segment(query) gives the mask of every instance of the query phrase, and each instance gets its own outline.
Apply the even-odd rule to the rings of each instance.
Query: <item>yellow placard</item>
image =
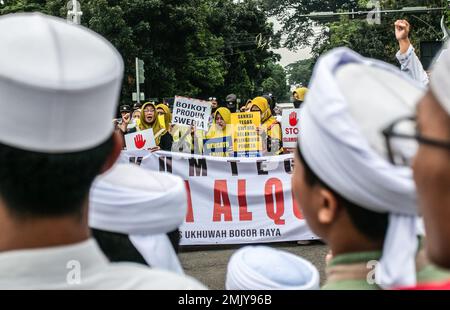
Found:
[[[260,113],[256,112],[247,112],[243,113],[233,113],[231,116],[231,123],[233,127],[233,150],[237,156],[243,156],[244,152],[247,156],[249,154],[261,152],[262,148],[262,144],[261,139],[256,130],[256,128],[260,126],[261,122],[260,117]]]

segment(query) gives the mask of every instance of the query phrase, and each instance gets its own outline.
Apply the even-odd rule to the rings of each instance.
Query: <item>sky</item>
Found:
[[[284,67],[290,64],[299,60],[306,59],[311,57],[310,50],[310,48],[299,49],[296,53],[285,48],[281,48],[283,49],[279,49],[273,50],[273,51],[281,55],[281,59],[280,64]],[[281,26],[277,19],[272,17],[268,20],[274,24],[274,30],[277,31],[281,29]]]

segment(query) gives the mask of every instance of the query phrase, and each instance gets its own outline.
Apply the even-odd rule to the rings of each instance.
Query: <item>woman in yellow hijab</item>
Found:
[[[172,115],[170,110],[168,106],[164,104],[158,104],[156,107],[158,115],[161,116],[163,116],[164,120],[164,127],[170,134],[170,126],[172,119]]]
[[[231,113],[229,109],[222,107],[217,109],[213,116],[213,122],[210,129],[206,135],[205,141],[212,139],[231,137],[232,135],[231,120]],[[225,157],[230,156],[230,152],[232,152],[231,145],[230,145],[226,152],[220,151],[222,152],[212,152],[208,155],[216,156]],[[226,148],[220,148],[222,150]],[[229,140],[231,143],[231,138]],[[223,142],[225,143],[225,139]]]
[[[173,141],[172,137],[169,133],[159,121],[156,107],[154,103],[147,102],[142,106],[142,110],[140,118],[138,124],[137,129],[138,131],[152,128],[155,138],[155,142],[158,147],[162,150],[171,151]]]
[[[283,151],[281,144],[282,140],[282,135],[281,126],[273,116],[269,106],[268,100],[263,97],[255,97],[252,101],[248,106],[250,112],[259,112],[261,116],[261,127],[260,134],[262,134],[263,138],[263,146],[266,146],[266,149],[264,153],[269,154],[278,155],[282,153]],[[265,139],[268,143],[264,143]]]

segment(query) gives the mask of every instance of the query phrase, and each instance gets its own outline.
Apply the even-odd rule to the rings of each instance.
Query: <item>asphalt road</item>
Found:
[[[232,254],[242,246],[198,246],[182,247],[179,256],[182,265],[187,274],[197,279],[211,289],[223,290],[225,287],[225,280],[227,265]],[[322,285],[325,278],[325,257],[328,251],[328,247],[318,241],[314,241],[308,245],[299,245],[295,242],[264,244],[264,245],[273,247],[293,253],[311,261],[319,269]]]

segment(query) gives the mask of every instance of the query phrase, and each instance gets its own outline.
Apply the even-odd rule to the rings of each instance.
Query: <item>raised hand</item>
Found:
[[[293,111],[295,112],[291,112],[289,116],[289,122],[290,126],[295,127],[298,123],[297,112]]]
[[[144,146],[146,142],[146,141],[141,134],[137,134],[139,135],[136,135],[134,139],[135,145],[137,149],[142,149]]]
[[[395,25],[395,31],[396,39],[399,41],[408,39],[410,30],[410,24],[405,20],[397,20],[394,25]]]

